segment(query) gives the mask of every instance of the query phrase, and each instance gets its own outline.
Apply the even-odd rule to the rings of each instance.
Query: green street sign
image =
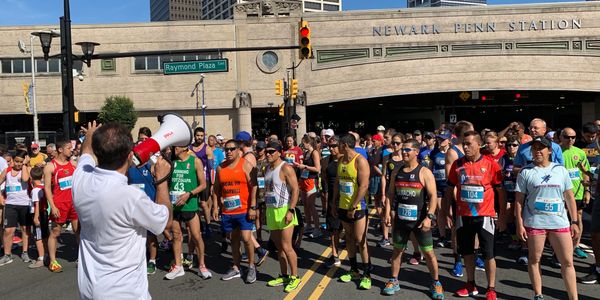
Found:
[[[178,74],[199,73],[222,72],[228,72],[228,59],[216,59],[212,60],[193,61],[171,62],[163,62],[163,75],[174,75]]]

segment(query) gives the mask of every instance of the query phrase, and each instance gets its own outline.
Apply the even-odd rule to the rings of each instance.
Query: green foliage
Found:
[[[131,130],[134,128],[137,121],[138,116],[135,110],[133,103],[131,99],[125,96],[108,96],[99,114],[98,119],[101,123],[116,122],[120,123],[126,126]]]

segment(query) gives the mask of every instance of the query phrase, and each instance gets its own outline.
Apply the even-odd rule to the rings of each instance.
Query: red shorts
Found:
[[[555,229],[538,229],[527,227],[525,227],[526,231],[528,235],[545,235],[550,232],[555,233],[570,233],[570,227]]]
[[[306,178],[308,179],[301,178],[299,187],[301,191],[309,195],[311,195],[317,192],[317,181],[316,179]]]
[[[60,213],[60,217],[56,218],[51,214],[50,219],[52,221],[59,224],[64,224],[68,220],[72,220],[70,221],[77,220],[78,216],[76,212],[72,201],[61,201],[59,202],[55,202],[55,204]]]

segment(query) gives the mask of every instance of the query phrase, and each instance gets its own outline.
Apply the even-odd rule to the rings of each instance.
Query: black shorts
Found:
[[[196,212],[178,211],[173,211],[173,220],[179,221],[188,222],[193,219],[196,215]]]
[[[479,237],[480,252],[484,259],[490,259],[495,257],[495,250],[494,248],[495,244],[494,240],[495,224],[492,217],[468,217],[464,216],[457,218],[456,227],[457,245],[458,254],[463,255],[470,255],[474,254],[475,237]]]
[[[47,239],[49,236],[49,227],[48,216],[46,211],[40,209],[39,215],[40,227],[33,225],[32,229],[32,234],[36,241],[38,240]],[[33,224],[33,220],[32,223]]]
[[[329,232],[340,231],[343,229],[339,216],[337,217],[333,216],[333,209],[337,209],[333,207],[331,202],[328,206],[326,213],[326,223],[327,229]]]
[[[394,217],[394,223],[392,233],[393,241],[393,245],[395,249],[405,250],[410,239],[410,234],[413,232],[418,242],[421,253],[433,251],[433,243],[432,230],[424,231],[417,227],[422,223],[422,218],[418,221],[404,221]]]
[[[205,202],[210,200],[210,197],[211,183],[207,181],[206,184],[206,188],[198,194],[198,199],[200,204],[200,201]]]
[[[583,200],[575,200],[576,204],[577,210],[582,210],[586,208],[587,206]]]
[[[18,225],[23,226],[32,226],[32,216],[29,212],[30,210],[30,206],[26,206],[18,205],[6,204],[4,210],[4,218],[3,222],[4,228],[14,228]]]
[[[367,211],[365,210],[356,210],[354,214],[354,218],[350,219],[347,216],[347,214],[348,210],[347,210],[339,208],[338,209],[337,211],[339,220],[340,220],[347,223],[353,223],[356,221],[366,217],[367,215]]]

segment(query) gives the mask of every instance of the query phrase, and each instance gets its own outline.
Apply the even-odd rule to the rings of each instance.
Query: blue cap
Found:
[[[449,131],[451,130],[444,129],[446,130],[443,130],[439,133],[437,135],[438,138],[447,139],[451,139],[452,135],[453,134]]]
[[[252,141],[252,137],[251,134],[245,131],[242,131],[236,134],[238,135],[235,136],[235,140],[240,141]]]

